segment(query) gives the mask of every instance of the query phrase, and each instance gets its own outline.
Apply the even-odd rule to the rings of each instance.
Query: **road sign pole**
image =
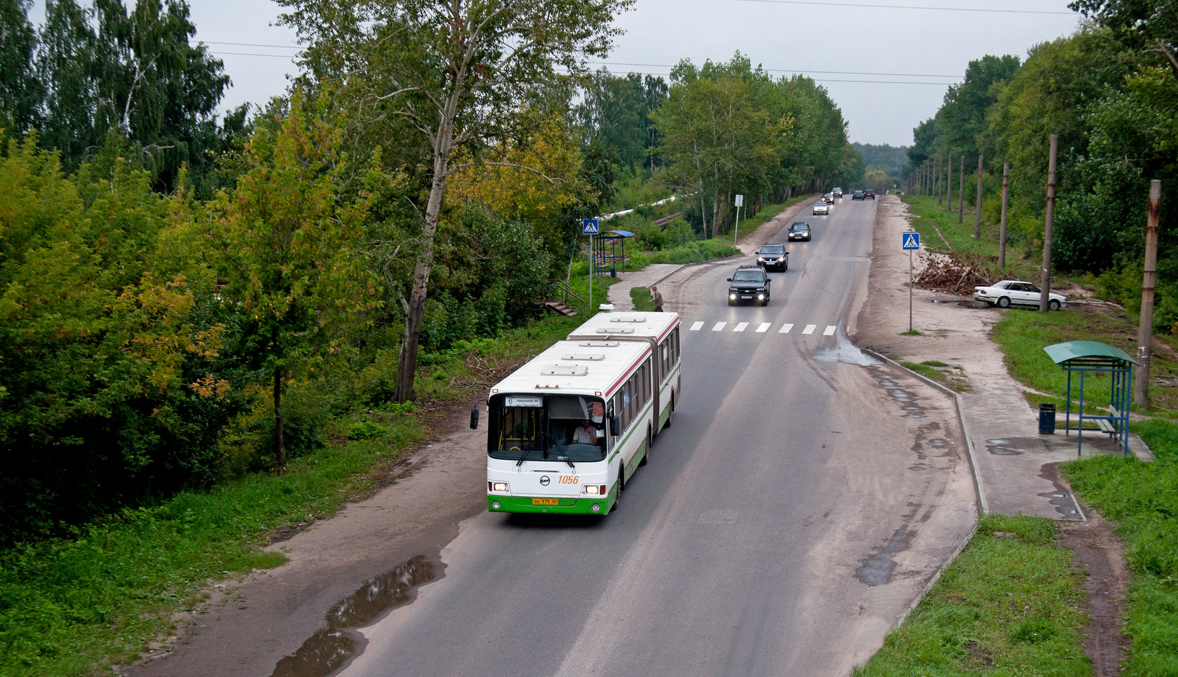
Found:
[[[913,292],[912,288],[913,284],[913,251],[909,249],[910,269],[909,300],[909,333],[913,333]]]
[[[593,235],[589,235],[589,307],[587,312],[587,316],[592,316],[593,300],[594,268],[594,256]]]

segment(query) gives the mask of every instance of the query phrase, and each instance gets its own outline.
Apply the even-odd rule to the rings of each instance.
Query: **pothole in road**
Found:
[[[435,564],[423,556],[417,556],[386,573],[368,580],[353,593],[336,604],[327,613],[327,627],[318,631],[293,654],[280,660],[272,673],[272,677],[327,677],[345,666],[364,649],[365,640],[355,629],[369,624],[391,610],[412,601],[417,587],[436,579]]]

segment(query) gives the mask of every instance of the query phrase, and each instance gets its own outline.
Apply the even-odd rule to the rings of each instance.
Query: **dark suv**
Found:
[[[876,198],[875,191],[872,189],[866,189],[864,192],[864,199],[871,198],[869,199],[875,200]]]
[[[728,302],[730,306],[746,301],[766,306],[770,300],[770,286],[771,280],[766,272],[758,266],[752,265],[739,267],[731,278],[727,278],[730,283],[728,297]]]
[[[767,270],[774,268],[784,271],[788,270],[788,252],[783,244],[765,244],[756,253],[758,266],[765,268]]]

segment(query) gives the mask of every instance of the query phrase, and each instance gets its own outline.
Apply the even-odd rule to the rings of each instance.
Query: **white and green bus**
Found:
[[[492,388],[488,400],[488,507],[490,511],[561,514],[605,514],[616,508],[625,485],[639,465],[646,464],[656,434],[669,424],[680,393],[680,321],[676,313],[601,313]],[[472,427],[477,427],[477,410],[472,413]]]

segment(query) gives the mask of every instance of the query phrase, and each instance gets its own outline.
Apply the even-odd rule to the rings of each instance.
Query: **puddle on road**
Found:
[[[905,412],[902,418],[925,418],[925,409],[917,402],[917,398],[908,390],[901,386],[879,362],[868,365],[870,374],[875,378],[877,382],[892,399],[901,404],[901,409]]]
[[[1022,450],[1016,448],[1016,441],[1005,439],[987,439],[987,451],[993,455],[1006,456],[1018,456],[1023,454]]]
[[[849,341],[840,330],[836,336],[836,346],[821,350],[815,354],[814,359],[825,362],[836,362],[868,367],[878,365],[879,361],[867,355]]]
[[[896,565],[893,559],[894,555],[906,549],[915,533],[916,532],[902,528],[896,530],[883,549],[863,560],[861,565],[856,571],[856,577],[863,583],[870,586],[876,586],[883,585],[889,582]]]
[[[337,672],[363,651],[366,640],[355,629],[369,624],[393,609],[412,601],[417,587],[436,579],[435,564],[423,556],[417,556],[388,572],[368,580],[356,591],[333,606],[327,614],[327,627],[317,632],[292,655],[285,657],[278,662],[271,677],[327,677]]]

